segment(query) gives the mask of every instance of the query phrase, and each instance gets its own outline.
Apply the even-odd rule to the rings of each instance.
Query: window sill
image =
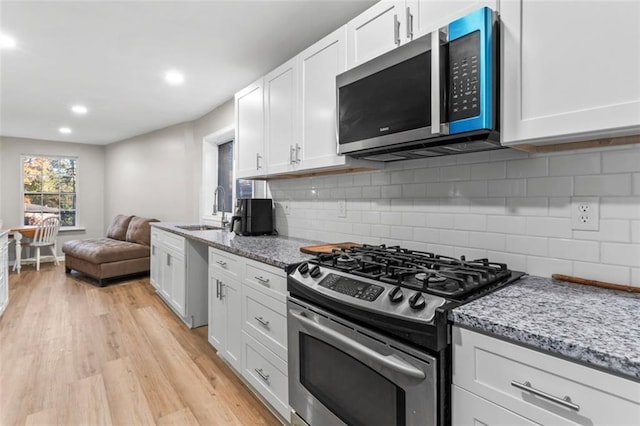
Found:
[[[77,232],[86,231],[86,228],[78,226],[70,226],[68,227],[60,227],[59,229],[59,233],[72,232]]]

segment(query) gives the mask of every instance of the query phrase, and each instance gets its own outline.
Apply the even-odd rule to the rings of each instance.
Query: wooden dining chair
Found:
[[[21,247],[31,247],[36,249],[36,269],[38,272],[40,267],[41,249],[44,248],[49,248],[53,256],[55,265],[59,265],[57,258],[56,242],[57,236],[60,226],[60,220],[56,217],[50,217],[43,220],[38,226],[35,232],[34,237],[31,242],[23,243]]]

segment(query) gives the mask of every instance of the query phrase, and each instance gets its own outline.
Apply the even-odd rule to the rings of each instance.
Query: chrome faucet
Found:
[[[222,192],[221,214],[222,214],[221,224],[224,229],[229,222],[225,219],[225,192],[224,187],[219,185],[215,188],[214,192],[214,196],[213,209],[212,214],[215,215],[218,213],[217,198],[218,200],[218,191]]]

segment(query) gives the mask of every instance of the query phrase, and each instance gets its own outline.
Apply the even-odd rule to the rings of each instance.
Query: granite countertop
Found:
[[[527,276],[514,284],[450,311],[448,318],[456,324],[474,329],[577,361],[587,365],[610,371],[640,381],[640,294],[600,288],[533,276]]]
[[[241,236],[225,230],[215,230],[193,231],[186,230],[176,227],[184,223],[164,222],[155,222],[151,225],[222,250],[284,269],[289,265],[301,262],[310,259],[312,256],[300,252],[300,247],[319,244],[321,242],[280,236]]]

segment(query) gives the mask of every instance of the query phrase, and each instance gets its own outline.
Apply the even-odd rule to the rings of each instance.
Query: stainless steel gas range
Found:
[[[450,423],[450,395],[451,379],[450,328],[447,323],[447,311],[461,304],[516,281],[525,274],[509,270],[506,265],[483,259],[470,261],[395,247],[366,245],[361,247],[324,254],[290,269],[287,282],[288,290],[289,403],[293,410],[294,424],[325,425],[426,425],[446,425]]]

